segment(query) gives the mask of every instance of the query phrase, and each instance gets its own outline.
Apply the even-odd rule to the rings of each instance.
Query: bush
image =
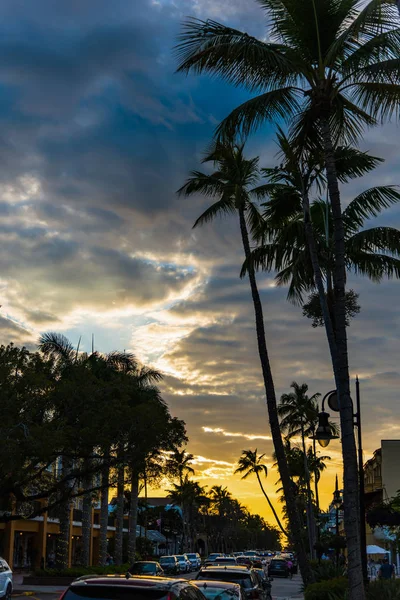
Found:
[[[336,578],[345,576],[345,566],[339,566],[337,568],[335,562],[328,560],[316,561],[311,561],[311,567],[314,574],[315,582],[319,582]]]
[[[38,577],[72,577],[76,578],[84,575],[93,574],[103,575],[108,574],[125,574],[127,571],[130,565],[126,564],[121,566],[111,565],[103,567],[98,566],[86,567],[74,567],[62,570],[56,569],[36,569],[33,574]]]
[[[304,594],[305,600],[344,600],[348,586],[348,580],[344,577],[338,577],[331,579],[322,581],[308,585],[305,590]]]
[[[375,581],[370,583],[367,589],[367,600],[400,600],[400,579],[395,580],[381,580]]]

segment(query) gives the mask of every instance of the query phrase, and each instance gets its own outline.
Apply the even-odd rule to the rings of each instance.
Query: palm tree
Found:
[[[251,260],[256,268],[277,270],[276,281],[278,285],[288,285],[288,299],[294,303],[302,303],[304,293],[318,291],[321,305],[325,301],[331,322],[335,325],[335,302],[333,286],[334,264],[333,215],[327,200],[317,199],[310,205],[309,195],[313,190],[318,193],[323,191],[324,181],[321,157],[309,154],[306,161],[298,159],[284,133],[280,130],[277,137],[280,151],[280,166],[262,170],[268,181],[263,188],[269,199],[264,205],[264,222],[259,232],[260,244],[252,253]],[[348,272],[365,275],[378,283],[382,277],[400,276],[400,231],[390,227],[376,227],[365,229],[366,221],[377,216],[385,209],[400,201],[400,190],[395,186],[376,186],[361,192],[343,211],[346,268]],[[371,171],[383,160],[349,147],[341,147],[336,149],[335,156],[338,176],[343,183]],[[318,323],[318,313],[312,297],[307,309]],[[351,308],[354,304],[354,293],[348,291],[347,300]],[[325,320],[323,314],[319,313],[321,318]],[[242,273],[247,269],[245,264]]]
[[[177,505],[181,508],[182,513],[183,535],[182,545],[184,551],[189,551],[188,548],[192,549],[194,542],[194,530],[198,515],[199,508],[209,502],[204,489],[198,484],[200,483],[190,480],[186,474],[182,484],[173,484],[171,490],[168,490],[168,497]]]
[[[312,506],[312,501],[309,469],[305,441],[305,436],[313,431],[313,427],[318,414],[318,409],[317,398],[321,395],[317,393],[310,397],[307,395],[308,385],[304,383],[300,385],[296,382],[292,382],[291,387],[294,391],[287,394],[282,394],[278,408],[278,414],[281,419],[281,427],[291,438],[295,433],[300,432],[302,444],[304,465],[305,469],[307,493],[308,502],[307,503],[308,531],[311,556],[314,554],[314,547],[316,539],[316,530],[314,514]]]
[[[258,158],[246,159],[244,155],[244,143],[216,143],[204,159],[203,163],[211,163],[216,170],[210,175],[195,171],[178,193],[189,196],[199,192],[215,201],[195,222],[194,227],[209,222],[218,215],[234,214],[238,215],[245,258],[249,260],[250,254],[249,228],[252,233],[260,226],[260,216],[254,201],[257,198],[255,188],[259,178]],[[307,559],[303,541],[299,534],[300,528],[300,521],[290,481],[277,413],[276,395],[266,341],[263,312],[254,269],[250,264],[248,273],[255,315],[258,348],[265,388],[270,427],[284,489],[295,544],[304,581],[312,581],[313,575]]]
[[[194,458],[193,454],[188,453],[184,450],[179,450],[179,448],[175,448],[172,453],[169,457],[167,461],[166,468],[173,476],[177,476],[179,480],[179,484],[182,485],[185,474],[193,474],[196,472],[194,470],[190,465]]]
[[[334,273],[336,342],[331,336],[329,341],[336,384],[340,400],[340,412],[343,437],[345,526],[349,551],[349,581],[351,600],[365,598],[361,569],[361,554],[357,520],[351,516],[357,514],[357,459],[353,427],[353,412],[350,391],[345,310],[346,274],[343,221],[340,194],[333,149],[339,143],[354,143],[365,129],[397,112],[400,98],[400,44],[399,13],[393,0],[372,0],[365,6],[357,0],[258,0],[269,19],[270,35],[263,41],[216,22],[191,19],[187,21],[177,49],[180,72],[215,73],[236,85],[242,85],[256,95],[231,112],[219,128],[220,135],[240,130],[246,135],[267,120],[285,119],[293,124],[293,134],[301,151],[320,146],[323,150],[329,196],[333,214],[335,267]]]
[[[267,466],[262,462],[266,454],[257,455],[257,447],[254,451],[250,450],[243,450],[242,454],[238,461],[238,467],[235,469],[234,474],[243,474],[241,479],[246,479],[250,476],[255,474],[262,492],[269,505],[277,523],[283,534],[287,536],[285,529],[284,529],[272,503],[262,483],[261,476],[267,477],[268,471]]]
[[[98,381],[105,385],[113,374],[120,372],[126,373],[137,368],[137,362],[131,353],[112,352],[104,355],[94,351],[89,355],[79,352],[79,344],[76,349],[64,335],[53,332],[41,335],[38,346],[40,351],[46,356],[54,358],[58,367],[60,377],[74,383],[74,374],[79,368],[88,371],[96,377]],[[109,457],[111,449],[107,447],[103,451],[101,475],[101,498],[100,521],[100,564],[104,566],[107,553],[108,505],[109,477]],[[62,516],[60,523],[60,549],[58,553],[60,565],[67,566],[70,528],[70,501],[61,510]],[[84,558],[87,562],[90,555],[91,520],[91,499],[88,492],[84,493],[83,535]],[[67,457],[62,457],[64,476],[72,467],[72,461]],[[89,478],[91,467],[91,457],[85,459],[87,474],[85,488],[93,478]],[[67,418],[74,419],[73,415],[69,416],[69,408],[66,404],[64,411]]]

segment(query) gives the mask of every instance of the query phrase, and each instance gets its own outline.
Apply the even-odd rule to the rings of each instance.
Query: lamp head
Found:
[[[310,438],[317,440],[321,447],[327,447],[332,439],[338,439],[338,436],[333,435],[331,429],[329,422],[329,413],[323,411],[318,414],[318,426],[314,435]]]

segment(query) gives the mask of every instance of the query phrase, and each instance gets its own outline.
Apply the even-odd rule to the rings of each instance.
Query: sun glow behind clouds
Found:
[[[227,431],[222,428],[214,428],[203,426],[202,428],[205,433],[212,433],[221,435],[225,437],[240,437],[251,441],[256,440],[261,440],[268,441],[272,440],[271,436],[266,436],[258,434],[248,434],[240,432],[231,432]]]

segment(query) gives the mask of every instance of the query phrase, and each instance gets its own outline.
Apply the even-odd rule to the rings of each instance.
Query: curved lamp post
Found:
[[[353,411],[353,427],[357,427],[358,436],[358,459],[359,481],[360,536],[361,546],[362,567],[364,579],[368,583],[367,564],[366,543],[365,508],[365,500],[363,458],[361,421],[360,388],[359,380],[357,375],[356,380],[356,412]],[[323,448],[327,447],[332,439],[338,439],[339,436],[333,435],[329,423],[329,413],[325,412],[325,402],[327,401],[330,409],[335,412],[340,412],[339,398],[336,390],[332,390],[323,396],[322,405],[322,409],[318,416],[318,426],[314,434],[310,439],[315,439]]]

